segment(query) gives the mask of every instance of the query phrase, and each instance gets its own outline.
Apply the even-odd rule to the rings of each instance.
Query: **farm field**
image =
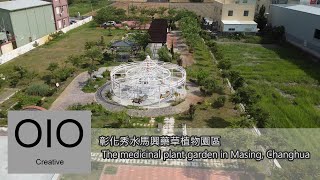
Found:
[[[171,8],[182,9],[186,9],[194,12],[198,15],[199,15],[203,17],[211,17],[212,15],[212,9],[214,8],[213,3],[167,3],[163,3],[143,2],[132,2],[126,1],[128,2],[119,1],[121,2],[117,1],[112,3],[112,6],[126,10],[128,14],[128,7],[133,6],[135,6],[141,8],[152,8],[156,9],[160,7]]]
[[[99,1],[95,3],[91,3],[89,0],[87,1],[83,1],[79,2],[75,1],[73,4],[69,5],[69,14],[71,17],[75,17],[79,14],[77,13],[80,12],[80,15],[86,15],[86,14],[101,8],[110,4],[112,3],[108,0],[99,0]]]
[[[218,49],[224,55],[224,59],[230,60],[232,64],[232,70],[239,71],[246,80],[247,84],[255,89],[261,96],[260,106],[270,114],[270,120],[266,127],[289,128],[295,127],[302,128],[311,128],[320,127],[320,73],[320,65],[310,60],[305,54],[291,46],[287,45],[283,47],[277,46],[265,46],[254,44],[219,43]]]
[[[122,2],[115,1],[117,2],[113,2],[112,5],[113,6],[117,8],[120,8],[126,10],[128,14],[128,10],[129,6],[135,6],[141,8],[155,8],[155,9],[160,7],[164,7],[169,8],[169,3],[154,3],[150,2],[146,3],[147,2],[129,2],[131,1],[124,2],[120,1]]]

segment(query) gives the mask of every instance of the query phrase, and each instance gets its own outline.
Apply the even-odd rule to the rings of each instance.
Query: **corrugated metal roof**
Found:
[[[256,22],[252,21],[244,21],[230,20],[222,20],[222,23],[225,24],[230,24],[234,25],[239,24],[258,24]]]
[[[0,9],[4,9],[9,11],[13,11],[21,9],[25,9],[35,7],[46,5],[50,5],[51,3],[49,2],[37,0],[13,0],[15,1],[10,1],[0,2]]]
[[[316,15],[320,15],[320,6],[318,5],[312,5],[314,6],[308,5],[303,5],[299,4],[295,5],[285,4],[277,4],[279,5],[272,5],[275,6],[283,7],[284,8],[293,10],[307,13]]]

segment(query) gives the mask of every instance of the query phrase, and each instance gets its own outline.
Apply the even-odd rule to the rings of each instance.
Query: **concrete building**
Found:
[[[0,26],[2,31],[6,32],[8,41],[12,41],[14,48],[20,47],[42,37],[55,32],[55,27],[53,13],[52,8],[52,4],[48,2],[37,0],[17,0],[11,1],[0,2]]]
[[[52,3],[53,12],[54,14],[55,24],[56,30],[59,30],[65,27],[69,26],[70,22],[69,15],[68,5],[68,1],[66,0],[44,0]]]
[[[268,13],[270,12],[270,5],[273,4],[300,4],[309,5],[316,4],[320,4],[320,0],[257,0],[256,7],[256,13],[258,13],[259,9],[263,6],[261,5],[265,6],[266,10],[265,12]]]
[[[270,12],[270,22],[272,26],[284,26],[286,33],[285,33],[287,41],[319,57],[320,57],[320,6],[297,5],[283,4],[285,5],[271,5]]]
[[[213,11],[214,11],[213,21],[215,21],[217,26],[217,29],[222,32],[256,32],[257,30],[257,25],[258,24],[253,21],[254,19],[256,0],[217,0],[213,3],[214,5]]]

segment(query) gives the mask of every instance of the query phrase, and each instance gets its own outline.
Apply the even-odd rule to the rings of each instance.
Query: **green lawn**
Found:
[[[296,49],[288,45],[282,47],[271,45],[265,45],[267,46],[248,44],[236,44],[219,44],[219,49],[223,52],[224,58],[232,62],[232,69],[240,72],[245,78],[248,85],[254,87],[262,97],[259,105],[270,113],[270,120],[268,124],[269,127],[320,127],[320,87],[319,83],[320,79],[320,65],[310,60],[307,55]]]
[[[98,41],[102,35],[104,38],[107,43],[111,40],[119,38],[126,33],[122,30],[112,30],[112,36],[108,36],[108,30],[106,30],[94,27],[91,27],[91,23],[87,23],[89,24],[84,25],[65,34],[57,40],[55,42],[51,42],[47,45],[41,46],[25,54],[18,57],[11,61],[0,66],[0,72],[4,74],[10,72],[15,65],[19,65],[27,68],[31,71],[35,71],[40,74],[46,71],[46,69],[50,63],[55,62],[59,63],[61,66],[67,60],[68,56],[80,54],[84,52],[84,46],[85,42],[90,41]]]
[[[35,72],[36,76],[31,79],[21,80],[17,86],[18,89],[23,89],[31,83],[42,82],[41,77],[49,72],[45,69],[47,69],[50,63],[54,62],[58,63],[61,67],[65,67],[65,62],[70,55],[76,55],[83,54],[84,50],[84,46],[85,42],[90,41],[98,41],[102,35],[106,43],[110,42],[112,40],[120,39],[126,32],[122,30],[112,30],[112,36],[108,36],[110,31],[94,27],[89,23],[67,33],[45,45],[39,47],[25,54],[18,57],[11,61],[0,66],[0,72],[7,76],[9,76],[13,71],[13,67],[18,65],[24,67],[31,72]],[[48,108],[51,104],[71,81],[74,78],[69,78],[68,80],[62,83],[57,93],[50,97],[46,98],[45,102],[43,106]],[[16,102],[13,97],[13,99],[5,102],[1,104],[0,109],[7,109],[11,106]],[[77,68],[75,75],[86,70]],[[73,66],[69,64],[68,66]]]
[[[108,0],[100,0],[96,3],[91,3],[91,1],[89,0],[88,1],[74,2],[73,4],[69,5],[69,15],[73,17],[75,17],[79,14],[77,13],[80,12],[80,15],[84,15],[92,11],[94,11],[110,4],[112,3]]]

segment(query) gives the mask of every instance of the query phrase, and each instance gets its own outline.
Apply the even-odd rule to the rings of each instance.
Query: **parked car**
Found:
[[[74,20],[70,20],[70,25],[73,24],[74,24],[78,21]]]
[[[103,23],[102,26],[105,27],[115,26],[116,24],[116,22],[114,21],[110,21]]]

